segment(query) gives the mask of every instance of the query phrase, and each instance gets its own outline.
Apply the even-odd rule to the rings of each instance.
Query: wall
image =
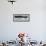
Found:
[[[45,0],[17,0],[16,3],[15,2],[13,6],[10,2],[7,2],[7,0],[0,0],[0,40],[8,40],[15,39],[17,36],[18,32],[26,32],[30,34],[31,34],[31,38],[39,41],[42,40],[46,40],[46,35],[45,37],[46,33],[46,12],[45,14],[46,11],[45,6],[46,8],[45,4],[46,6],[45,2],[46,2]],[[23,14],[21,13],[27,13],[31,14],[30,17],[30,22],[13,22],[13,14],[19,14],[19,13]]]

